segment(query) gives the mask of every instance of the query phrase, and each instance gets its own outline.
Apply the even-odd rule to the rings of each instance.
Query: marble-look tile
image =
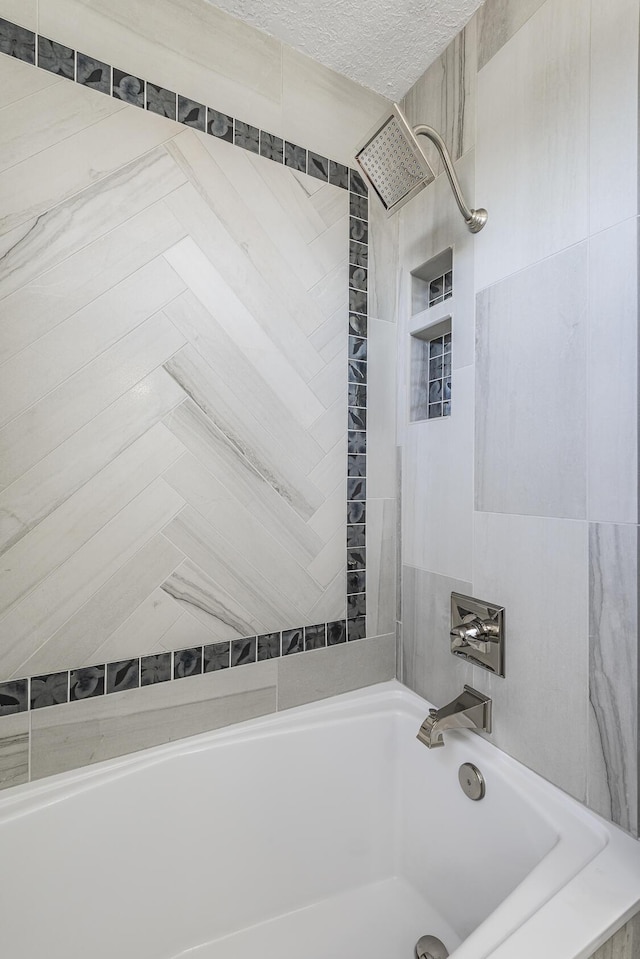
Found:
[[[3,300],[2,339],[0,346],[0,362],[4,362],[77,312],[93,304],[103,295],[145,266],[184,236],[184,230],[164,204],[159,201],[62,261]]]
[[[37,0],[0,0],[0,17],[33,31],[37,31]]]
[[[406,433],[403,457],[403,498],[405,505],[402,535],[404,563],[447,576],[471,580],[471,553],[473,501],[473,417],[474,375],[473,366],[453,372],[452,383],[452,415],[444,418],[410,424]]]
[[[1,676],[22,675],[21,665],[139,550],[149,540],[166,525],[184,503],[161,479],[157,479],[127,505],[97,533],[0,620]]]
[[[318,63],[307,56],[285,45],[282,50],[283,78],[283,124],[289,140],[302,144],[322,155],[329,156],[342,163],[352,166],[354,149],[389,108],[389,101]],[[310,123],[309,103],[313,103],[313,119]]]
[[[150,540],[129,561],[124,563],[104,585],[55,632],[51,636],[23,666],[23,672],[29,674],[63,668],[72,668],[82,663],[98,661],[102,658],[100,651],[110,636],[165,579],[182,562],[182,553],[173,547],[164,537],[157,535]]]
[[[546,0],[486,0],[477,13],[478,70],[480,70],[518,31]]]
[[[58,446],[0,494],[0,540],[5,550],[12,546],[44,520],[146,433],[152,431],[151,441],[165,431],[158,421],[183,399],[183,393],[161,369],[148,376],[138,388],[134,388]],[[164,446],[167,450],[173,445],[176,458],[185,450],[174,436],[172,443],[165,433]]]
[[[165,529],[165,535],[190,559],[204,570],[216,584],[216,588],[238,600],[242,597],[244,601],[251,600],[251,612],[263,625],[262,632],[275,630],[287,623],[304,621],[304,608],[297,596],[286,593],[286,584],[270,582],[266,577],[273,571],[264,569],[259,570],[247,563],[235,545],[221,539],[210,523],[191,507],[187,505]]]
[[[322,528],[315,532],[313,519],[307,524],[291,509],[268,482],[250,466],[237,447],[230,443],[193,401],[188,400],[176,408],[165,421],[167,426],[200,462],[202,466],[229,490],[246,509],[259,510],[261,523],[277,539],[288,541],[290,551],[303,565],[308,563],[322,545]],[[330,504],[330,510],[336,509],[336,504]],[[316,516],[323,512],[321,507]]]
[[[2,717],[0,731],[0,790],[27,782],[29,777],[29,738],[30,718],[28,714],[24,713],[18,715]]]
[[[0,431],[0,485],[4,488],[14,481],[127,391],[133,388],[184,344],[184,339],[162,313],[158,313],[69,378],[36,405],[14,419]]]
[[[33,717],[31,758],[33,780],[39,778],[129,753],[155,745],[172,741],[273,712],[276,707],[276,662],[268,662],[233,670],[218,671],[191,678],[188,682],[175,681],[155,684],[144,689],[130,691],[124,696],[115,694],[36,713]]]
[[[476,289],[481,289],[587,237],[589,229],[589,18],[584,15],[584,0],[548,0],[479,73],[476,156],[476,187],[478,200],[489,211],[490,225],[476,239]]]
[[[639,823],[638,764],[638,528],[632,525],[589,524],[589,686],[590,696],[589,725],[589,757],[587,787],[587,804],[599,813],[637,836]]]
[[[0,174],[0,200],[2,204],[2,216],[0,220],[0,234],[6,233],[44,214],[57,204],[76,195],[102,178],[106,177],[175,135],[175,127],[169,119],[149,114],[143,123],[137,112],[122,108],[118,101],[110,101],[117,105],[118,111],[100,122],[87,127],[48,149],[21,162]]]
[[[367,475],[369,496],[379,498],[396,498],[395,453],[395,419],[396,373],[394,360],[397,349],[397,325],[382,320],[368,319],[368,350],[367,373],[369,389],[368,394],[367,423],[368,427],[367,444]]]
[[[395,627],[396,605],[396,499],[368,499],[368,520],[366,528],[367,566],[367,611],[368,631],[371,636],[393,633]],[[358,527],[347,527],[352,530]]]
[[[85,49],[109,63],[131,70],[161,86],[202,102],[212,90],[216,91],[214,107],[280,134],[282,69],[280,42],[201,0],[156,0],[153,19],[139,16],[139,11],[123,0],[113,0],[107,8],[96,0],[78,3],[73,0],[41,0],[39,7],[39,29],[47,36],[61,37],[77,49]]]
[[[209,644],[216,638],[214,633],[203,625],[202,621],[198,619],[190,611],[183,613],[175,622],[162,636],[157,647],[162,650],[172,650]]]
[[[637,429],[638,277],[638,224],[635,217],[591,238],[589,242],[589,311],[588,372],[588,519],[598,522],[638,522],[638,492],[637,475],[638,453]]]
[[[395,635],[387,635],[325,649],[314,650],[301,656],[284,657],[277,661],[278,673],[278,710],[285,709],[322,699],[358,688],[386,681],[395,677]]]
[[[594,953],[591,959],[634,959],[640,952],[640,913],[629,921],[602,946]]]
[[[5,170],[51,148],[91,125],[123,110],[122,104],[106,99],[99,99],[96,104],[94,94],[80,87],[57,83],[43,90],[21,99],[7,107],[3,113],[3,122],[0,132],[0,170]]]
[[[148,432],[107,465],[100,472],[11,547],[4,555],[5,569],[0,590],[0,608],[4,611],[16,602],[85,544],[128,503],[144,491],[147,486],[175,461],[182,451],[172,435],[159,426]]]
[[[163,258],[157,258],[103,294],[0,366],[0,427],[36,403],[84,366],[113,346],[185,289],[184,285]]]
[[[0,107],[5,107],[49,87],[62,84],[61,78],[42,70],[33,70],[30,65],[10,57],[2,56],[0,60]]]
[[[590,232],[593,234],[638,213],[637,145],[638,141],[638,48],[639,7],[635,0],[591,0],[590,138]]]
[[[185,177],[163,148],[157,148],[50,210],[0,239],[0,254],[2,258],[2,269],[0,273],[0,296],[4,297],[63,261],[152,205],[185,182]]]
[[[163,591],[174,599],[176,604],[187,611],[205,627],[210,634],[208,642],[231,640],[259,632],[263,628],[260,620],[252,616],[244,604],[223,591],[198,565],[186,559],[162,584]],[[169,641],[166,634],[163,638],[163,646]],[[183,630],[179,629],[176,634],[181,635]]]
[[[477,318],[476,395],[476,508],[480,510],[582,519],[586,518],[586,386],[588,287],[588,248],[585,242],[505,280],[478,295]]]
[[[173,599],[161,589],[154,589],[136,609],[108,638],[97,650],[93,659],[104,662],[137,657],[158,649],[161,640],[167,632],[183,615],[181,608]],[[178,646],[183,647],[187,644],[181,641]]]
[[[435,128],[442,136],[454,160],[458,159],[475,145],[476,86],[477,80],[476,47],[477,18],[475,16],[452,41],[441,55],[426,71],[406,94],[401,104],[411,126],[427,124]],[[421,137],[420,143],[436,175],[443,171],[442,162],[436,149],[428,139]]]
[[[388,219],[381,204],[373,200],[370,205],[371,231],[369,247],[369,313],[371,317],[392,323],[396,323],[398,310],[399,246],[400,217],[394,216]]]
[[[472,685],[491,696],[494,703],[494,731],[489,738],[499,747],[580,800],[586,801],[586,778],[589,652],[588,647],[588,524],[584,522],[480,512],[475,514],[473,594],[507,607],[506,678],[497,677],[475,666]]]
[[[465,683],[471,684],[472,667],[450,654],[450,595],[453,590],[467,595],[471,593],[471,583],[434,573],[405,564],[402,569],[402,615],[401,648],[402,672],[399,678],[410,688],[438,707],[447,703],[460,692]]]

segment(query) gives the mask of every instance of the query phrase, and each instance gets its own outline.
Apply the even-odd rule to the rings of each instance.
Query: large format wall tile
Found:
[[[267,662],[190,678],[187,682],[160,683],[152,687],[37,711],[32,716],[31,777],[36,779],[228,725],[276,711],[276,663]]]
[[[587,802],[592,809],[637,835],[639,807],[637,767],[638,747],[638,603],[637,588],[638,566],[638,527],[631,525],[591,524],[589,540],[589,756]]]
[[[362,641],[356,641],[326,649],[314,650],[303,657],[293,656],[283,657],[278,660],[278,709],[286,709],[395,678],[395,634],[379,636]]]
[[[28,714],[17,714],[3,718],[2,727],[0,734],[0,790],[27,782],[29,777],[29,728],[30,720]]]
[[[476,239],[476,289],[485,287],[588,236],[589,228],[589,21],[587,0],[548,0],[479,72],[476,156],[476,192],[491,216],[487,227]]]
[[[452,591],[471,595],[471,583],[430,572],[405,564],[402,571],[402,673],[400,677],[405,684],[438,707],[444,705],[460,693],[465,683],[472,684],[473,668],[451,654],[449,633],[450,627],[450,596]]]
[[[484,4],[480,7],[477,14],[478,24],[478,69],[482,68],[527,21],[546,0],[485,0]]]
[[[585,242],[497,284],[478,295],[477,312],[476,403],[476,506],[478,510],[580,519],[586,518],[586,362],[587,338],[588,248]]]
[[[35,31],[37,27],[37,14],[38,0],[0,0],[0,17],[25,27],[30,30]]]
[[[638,445],[637,434],[638,410],[637,399],[638,377],[638,220],[634,217],[591,238],[589,244],[588,434],[588,517],[591,521],[636,523],[638,518]]]
[[[397,499],[373,499],[369,498],[367,502],[367,514],[366,539],[367,561],[366,575],[368,614],[368,632],[372,635],[390,634],[395,629],[396,613],[397,510]]]
[[[491,696],[494,703],[494,731],[489,738],[499,747],[582,801],[586,799],[588,680],[588,527],[586,522],[486,513],[475,513],[473,594],[506,607],[506,678],[497,677],[476,666],[472,685]]]
[[[427,70],[407,93],[401,103],[411,126],[425,124],[435,128],[443,138],[454,160],[458,159],[475,145],[476,90],[477,78],[476,47],[477,18],[473,17],[449,45],[444,52]],[[443,171],[442,162],[436,149],[427,138],[421,137],[420,142],[436,175]]]
[[[638,36],[640,10],[636,0],[591,0],[590,144],[590,232],[593,234],[638,213],[637,145],[638,141]]]

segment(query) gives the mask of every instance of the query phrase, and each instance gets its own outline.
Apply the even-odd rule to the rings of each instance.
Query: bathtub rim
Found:
[[[557,833],[559,829],[535,797],[548,797],[552,808],[558,808],[592,837],[599,837],[598,847],[579,870],[523,920],[519,926],[496,940],[496,926],[511,900],[558,846],[557,842],[525,878],[452,954],[457,959],[536,959],[553,944],[565,951],[552,954],[565,959],[587,959],[640,909],[640,843],[615,826],[481,736],[462,729],[450,734],[469,744],[470,752],[516,779],[517,785],[526,785],[534,794],[525,798]],[[28,815],[40,806],[54,804],[76,794],[98,788],[102,782],[113,781],[176,756],[199,753],[209,749],[309,728],[316,728],[358,716],[405,715],[417,721],[416,730],[431,705],[395,679],[352,691],[148,748],[10,788],[0,798],[0,824]],[[606,902],[600,891],[607,888]]]

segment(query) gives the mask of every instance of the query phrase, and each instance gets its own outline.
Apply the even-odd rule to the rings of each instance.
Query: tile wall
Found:
[[[183,5],[163,4],[140,44],[131,45],[130,5],[104,15],[91,3],[31,6],[0,2],[0,42],[4,119],[0,143],[0,170],[3,321],[0,442],[3,570],[0,603],[0,779],[6,785],[391,677],[395,670],[393,626],[396,580],[385,559],[395,548],[395,486],[367,513],[367,489],[394,443],[366,394],[384,376],[384,336],[370,361],[366,349],[378,339],[367,326],[368,205],[364,183],[346,164],[358,125],[385,101],[297,57],[204,2],[191,4],[182,57],[164,56],[176,22],[183,26]],[[296,107],[287,108],[282,62],[296,63],[290,82],[304,88],[320,112],[332,105],[336,125],[292,122]],[[227,49],[211,71],[193,24],[206,28]],[[256,88],[273,102],[256,114]],[[242,70],[227,57],[232,44],[242,52]],[[340,114],[359,107],[358,122]],[[219,700],[216,711],[197,704]]]
[[[496,703],[493,742],[631,833],[638,835],[638,647],[637,260],[638,8],[631,0],[536,0],[527,4],[489,0],[445,53],[407,95],[404,104],[412,120],[442,127],[470,205],[487,206],[490,221],[475,238],[467,233],[443,176],[400,212],[398,301],[398,431],[402,468],[402,547],[401,676],[406,683],[440,706],[468,682],[491,695]],[[421,318],[411,316],[411,271],[453,246],[453,403],[450,418],[429,422],[410,422],[409,341]],[[448,653],[449,593],[456,589],[507,607],[506,679],[469,667]]]

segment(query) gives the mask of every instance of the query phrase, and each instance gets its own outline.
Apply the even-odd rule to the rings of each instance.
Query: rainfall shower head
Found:
[[[412,129],[398,105],[394,104],[391,116],[386,116],[358,149],[355,158],[368,182],[379,198],[389,216],[393,214],[426,186],[434,180],[435,175],[417,139],[420,135],[425,136],[433,142],[440,155],[458,206],[470,231],[477,234],[487,222],[487,213],[485,209],[471,210],[466,204],[450,156],[442,138],[433,128],[421,124]]]

